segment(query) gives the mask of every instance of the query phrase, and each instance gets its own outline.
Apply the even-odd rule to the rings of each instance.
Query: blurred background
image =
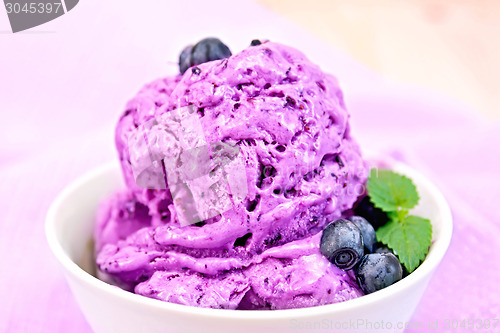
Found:
[[[458,0],[448,1],[426,0],[380,0],[376,1],[364,0],[309,0],[306,7],[304,0],[257,0],[258,2],[293,21],[324,41],[342,50],[364,64],[387,77],[411,83],[420,84],[447,94],[476,109],[493,119],[500,119],[500,85],[498,81],[500,74],[500,1],[492,0]]]

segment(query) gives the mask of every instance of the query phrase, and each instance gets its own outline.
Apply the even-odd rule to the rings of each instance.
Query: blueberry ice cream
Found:
[[[229,309],[282,309],[315,306],[349,300],[363,295],[352,272],[339,269],[320,253],[321,231],[332,221],[346,217],[361,193],[367,177],[367,167],[350,132],[349,118],[337,80],[312,63],[299,50],[273,42],[257,42],[233,56],[229,50],[216,49],[218,40],[211,44],[190,46],[184,50],[180,60],[183,74],[159,79],[148,84],[127,104],[116,128],[116,145],[126,185],[126,189],[103,201],[99,209],[95,234],[98,276],[103,280],[135,293],[165,301],[192,306]],[[214,159],[221,144],[234,150],[239,167],[226,163],[220,167],[228,182],[209,187],[211,192],[202,189],[210,179],[198,183],[195,176],[179,188],[179,180],[193,164],[208,174],[215,171],[195,163],[201,154]],[[131,144],[137,137],[137,130],[149,123],[147,147]],[[194,120],[196,125],[166,127],[166,123],[175,118]],[[221,205],[219,199],[205,202],[206,196],[223,192],[229,205]],[[169,156],[170,160],[147,169],[152,156]],[[189,145],[177,144],[180,137],[187,140]],[[178,112],[189,107],[187,117]],[[138,176],[136,169],[149,171]],[[199,148],[195,156],[187,151]],[[238,186],[230,188],[231,181]]]

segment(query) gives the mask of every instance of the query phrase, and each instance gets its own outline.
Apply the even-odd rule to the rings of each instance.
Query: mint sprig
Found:
[[[412,180],[405,176],[389,170],[381,169],[371,169],[367,187],[370,200],[375,206],[386,212],[389,218],[389,222],[376,230],[376,235],[378,240],[393,250],[396,254],[409,273],[413,272],[425,258],[429,250],[431,244],[432,234],[432,227],[430,220],[414,215],[409,215],[409,210],[415,207],[418,203],[420,199],[415,185]]]

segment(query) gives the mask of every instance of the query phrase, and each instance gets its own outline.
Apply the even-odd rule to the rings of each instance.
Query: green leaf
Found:
[[[371,169],[367,185],[370,201],[377,207],[386,212],[397,211],[399,207],[408,210],[416,206],[419,200],[419,196],[416,188],[411,179],[405,176],[386,169]]]
[[[406,215],[401,221],[397,219],[392,220],[385,225],[377,229],[376,234],[378,241],[382,242],[395,251],[401,263],[405,266],[409,273],[413,272],[425,258],[429,250],[431,244],[432,234],[432,227],[430,220],[412,215]]]

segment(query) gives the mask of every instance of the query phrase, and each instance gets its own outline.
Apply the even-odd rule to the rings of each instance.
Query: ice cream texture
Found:
[[[330,222],[346,215],[361,193],[367,177],[367,167],[350,132],[349,118],[337,80],[312,63],[299,50],[273,42],[266,42],[248,48],[228,58],[204,63],[179,75],[159,79],[148,84],[127,104],[116,128],[116,145],[125,181],[126,188],[103,201],[99,207],[95,232],[96,258],[99,278],[129,291],[152,298],[192,306],[231,309],[282,309],[306,307],[341,302],[363,295],[351,273],[339,269],[320,254],[319,245],[322,229]],[[214,193],[222,191],[231,205],[223,208],[214,201],[210,216],[199,215],[196,223],[183,223],[186,218],[175,203],[186,193],[192,198],[201,198],[205,193],[193,179],[179,191],[170,187],[169,169],[181,166],[184,154],[193,147],[208,147],[205,152],[212,157],[216,155],[215,143],[236,148],[239,174],[230,163],[221,168],[228,181],[210,187]],[[147,123],[155,125],[155,140],[148,139],[147,153],[173,157],[170,164],[163,164],[163,188],[144,188],[140,186],[133,167],[145,156],[130,143],[140,127]],[[163,127],[161,118],[190,107],[190,119],[195,119],[203,135],[191,134],[189,126]],[[244,196],[237,198],[234,188],[228,188],[232,178],[237,183]],[[184,137],[192,146],[172,144],[174,138]]]

